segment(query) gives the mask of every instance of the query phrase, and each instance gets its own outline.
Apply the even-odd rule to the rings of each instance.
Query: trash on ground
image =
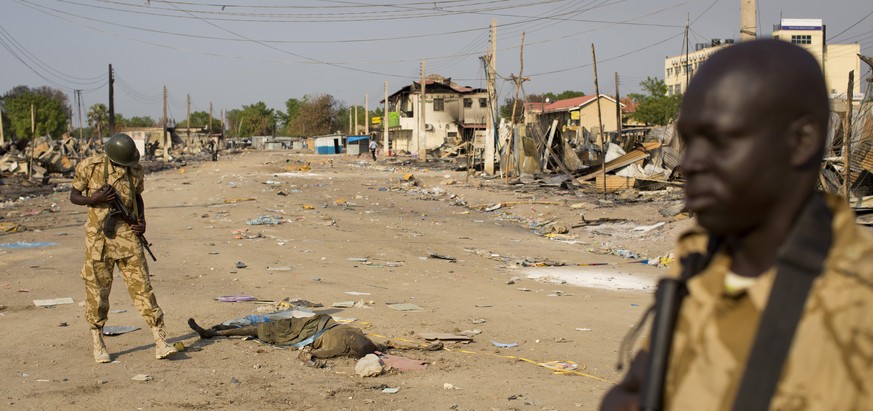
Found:
[[[58,305],[70,304],[74,304],[73,298],[69,297],[63,297],[65,298],[44,299],[36,300],[32,300],[36,307],[48,307]]]
[[[237,302],[254,301],[258,299],[252,296],[242,295],[231,295],[227,296],[219,296],[214,299],[220,302]]]
[[[415,311],[422,310],[422,307],[409,303],[398,303],[396,304],[389,304],[388,306],[393,309],[400,311]]]
[[[456,258],[451,256],[438,254],[433,252],[429,252],[429,257],[437,259],[441,259],[451,261],[456,261]]]
[[[384,370],[384,365],[377,355],[373,354],[368,354],[363,357],[356,363],[355,370],[356,374],[362,377],[372,377],[379,376]]]
[[[152,381],[153,377],[149,375],[145,374],[138,374],[131,378],[132,380],[137,381]]]
[[[487,321],[483,318],[479,318],[477,319],[473,319],[471,320],[472,324],[481,324],[486,322]]]
[[[293,269],[289,266],[278,266],[274,267],[267,267],[266,271],[290,271]]]
[[[465,335],[446,333],[437,333],[426,332],[422,333],[417,333],[420,338],[430,341],[434,340],[449,341],[471,341],[473,337]]]
[[[350,291],[346,291],[345,294],[357,296],[368,296],[372,294],[370,293],[364,292]]]
[[[388,366],[399,371],[412,371],[427,370],[427,362],[394,355],[385,354],[380,357],[383,363]]]
[[[579,331],[584,331],[582,332],[592,331],[592,329],[590,328],[577,328],[574,330]]]
[[[348,261],[359,262],[366,262],[370,259],[365,257],[362,258],[353,257],[345,259]]]
[[[355,306],[355,301],[342,301],[338,302],[331,303],[331,307],[340,308],[351,308]]]
[[[103,335],[109,336],[113,336],[120,335],[138,330],[141,328],[137,326],[104,326],[102,331]]]
[[[634,227],[632,231],[645,233],[662,226],[666,224],[665,222],[660,222],[655,224],[646,226],[642,226]]]
[[[443,388],[447,390],[460,390],[460,388],[455,386],[452,384],[448,383],[444,383]]]
[[[570,361],[549,361],[551,362],[539,363],[539,365],[549,369],[551,369],[557,372],[570,371],[576,370],[579,366],[575,363]]]
[[[385,388],[380,392],[384,393],[389,394],[394,394],[398,392],[399,392],[400,388],[398,387],[387,387],[389,388]]]
[[[508,348],[517,347],[519,343],[503,343],[497,342],[492,340],[491,343],[495,346],[501,348]]]
[[[260,216],[252,220],[246,221],[246,224],[251,225],[278,225],[285,222],[285,220],[282,216],[272,215],[263,215],[265,216]]]
[[[51,242],[15,242],[13,243],[0,243],[0,248],[13,249],[38,248],[47,247],[57,245],[57,243]]]
[[[255,198],[237,198],[235,199],[225,199],[223,202],[227,204],[232,204],[242,202],[254,201],[257,199]]]
[[[238,269],[246,268],[247,266],[246,264],[240,261],[235,264],[235,267]]]

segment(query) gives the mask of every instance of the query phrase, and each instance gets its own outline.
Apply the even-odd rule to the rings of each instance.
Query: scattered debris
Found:
[[[263,215],[265,216],[260,216],[252,220],[246,221],[246,224],[251,225],[278,225],[284,223],[285,219],[281,216],[275,215]]]
[[[52,307],[57,305],[74,304],[73,298],[69,297],[65,297],[63,298],[46,299],[36,300],[32,300],[36,307]]]
[[[138,374],[131,378],[131,380],[136,381],[141,381],[143,382],[148,381],[152,381],[153,377],[149,375],[145,374]]]
[[[399,303],[395,304],[389,304],[388,306],[393,309],[400,311],[418,311],[423,310],[423,308],[414,304],[408,303]]]
[[[452,256],[438,254],[433,252],[429,252],[429,257],[432,258],[445,260],[450,261],[456,261],[456,258]]]
[[[423,333],[417,333],[420,338],[430,341],[436,340],[445,341],[472,341],[472,337],[467,335],[444,333],[432,333],[427,332]]]
[[[357,361],[355,368],[355,373],[362,377],[373,377],[381,375],[385,368],[385,367],[379,357],[374,354],[368,354]]]
[[[109,336],[113,336],[120,335],[138,330],[140,329],[140,327],[134,326],[103,326],[103,335]]]
[[[256,297],[244,295],[234,295],[230,296],[220,296],[215,298],[216,301],[223,302],[237,302],[254,301],[258,300]]]
[[[12,243],[0,243],[0,248],[14,249],[35,248],[39,248],[52,246],[57,245],[57,243],[49,242],[16,242]]]
[[[491,343],[495,346],[499,348],[510,348],[517,347],[519,343],[500,343],[492,340]]]

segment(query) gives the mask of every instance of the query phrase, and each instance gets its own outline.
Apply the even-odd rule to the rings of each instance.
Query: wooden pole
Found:
[[[607,152],[607,148],[604,136],[602,122],[601,108],[599,88],[597,73],[596,57],[594,44],[592,42],[591,50],[592,48],[592,57],[594,73],[595,95],[597,106],[599,131],[601,144],[601,161],[603,181],[603,193],[605,197],[607,187],[606,181],[605,158]]]
[[[213,133],[212,125],[213,121],[213,105],[211,101],[210,100],[209,113],[209,122],[207,130],[208,130],[208,138],[212,138],[211,137]]]
[[[425,101],[426,89],[426,60],[422,58],[421,67],[420,99],[419,118],[418,153],[419,161],[424,162],[426,161],[426,133],[425,135],[426,121],[425,115],[426,107]]]
[[[368,94],[365,94],[365,103],[364,112],[365,116],[364,121],[365,130],[365,134],[369,136],[369,107]]]
[[[108,69],[109,70],[108,93],[108,101],[109,105],[108,110],[109,120],[108,122],[109,126],[110,136],[114,135],[116,123],[115,122],[115,116],[114,93],[114,76],[113,69],[110,63]]]
[[[488,123],[486,127],[486,133],[484,155],[484,172],[489,175],[494,175],[494,167],[496,143],[496,122],[494,110],[495,106],[495,96],[496,94],[495,85],[496,44],[496,19],[492,19],[491,28],[491,49],[487,61],[487,74],[488,104]]]
[[[76,90],[77,102],[77,108],[79,123],[79,144],[82,144],[83,140],[83,129],[82,108],[83,104],[81,94],[81,90]]]
[[[358,107],[356,104],[354,107],[354,127],[353,131],[350,135],[357,135],[358,133]]]
[[[508,142],[506,158],[506,181],[508,184],[509,175],[512,170],[511,161],[511,149],[513,146],[513,141],[517,135],[515,131],[516,125],[516,116],[520,86],[524,80],[523,75],[523,53],[525,33],[524,31],[521,36],[520,51],[520,68],[518,77],[512,76],[515,83],[515,92],[512,111],[510,120],[511,128],[510,126],[511,132]]]
[[[190,94],[187,95],[186,117],[187,121],[186,120],[186,125],[187,133],[186,131],[187,139],[187,144],[191,144],[191,136],[190,127],[191,129],[190,120],[190,106],[191,102],[190,98]]]
[[[5,138],[3,126],[3,109],[4,108],[0,107],[0,145],[6,144],[5,143]],[[79,119],[80,117],[80,141],[81,139],[81,112],[79,112],[80,114]]]
[[[165,161],[169,161],[169,151],[170,147],[167,129],[168,125],[167,110],[167,89],[165,85],[163,87],[163,145],[163,157]]]
[[[384,101],[384,106],[382,122],[383,132],[383,157],[386,157],[390,153],[389,146],[389,131],[388,126],[389,112],[388,89],[388,81],[385,81],[384,92],[385,96]]]
[[[854,77],[854,70],[849,71],[847,92],[845,124],[843,136],[843,148],[845,172],[844,175],[844,194],[848,201],[850,198],[851,173],[850,168],[850,142],[852,131],[852,108]]]
[[[619,76],[617,72],[615,72],[615,90],[616,112],[616,126],[617,136],[621,142],[622,125],[622,113],[620,100],[619,87]]]
[[[35,122],[35,108],[33,104],[31,104],[31,136],[32,136],[30,144],[30,149],[28,165],[28,179],[30,179],[32,175],[33,159],[34,147],[36,143]]]

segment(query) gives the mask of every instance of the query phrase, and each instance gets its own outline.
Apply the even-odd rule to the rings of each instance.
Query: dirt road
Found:
[[[182,342],[188,349],[168,361],[156,361],[148,329],[106,338],[114,363],[94,364],[82,311],[84,287],[78,275],[83,259],[85,208],[69,204],[67,191],[9,204],[0,210],[1,222],[26,227],[27,231],[0,234],[0,320],[3,327],[0,396],[0,408],[42,409],[595,409],[604,391],[619,377],[615,367],[619,342],[651,301],[651,284],[666,271],[606,252],[651,258],[667,255],[677,232],[690,223],[660,216],[657,210],[671,204],[665,200],[623,203],[534,186],[507,187],[501,182],[471,178],[467,184],[463,173],[418,168],[343,156],[318,156],[279,152],[250,152],[147,175],[146,181],[147,233],[159,261],[149,263],[158,300],[163,308],[172,342]],[[315,310],[346,319],[375,337],[422,342],[420,332],[482,331],[468,344],[446,344],[446,351],[398,353],[430,363],[426,371],[390,372],[374,379],[357,377],[353,359],[331,359],[323,370],[303,366],[295,351],[237,339],[199,340],[185,324],[190,316],[208,325],[254,313],[262,304],[217,302],[216,296],[247,295],[266,300],[300,298],[325,305]],[[117,276],[108,325],[146,327]],[[552,361],[575,362],[575,373],[556,374],[540,364]],[[40,309],[32,300],[71,297],[75,303]],[[262,215],[282,218],[280,225],[247,225]],[[362,301],[366,308],[331,308],[333,302]],[[422,310],[398,311],[388,305],[411,302]],[[619,220],[597,225],[581,226],[600,217]],[[559,226],[569,227],[569,233],[545,236]],[[560,269],[523,265],[569,263]],[[151,381],[132,381],[137,374],[150,375]],[[381,393],[384,387],[400,388],[396,394]],[[493,342],[518,346],[500,349]],[[661,194],[675,201],[678,193]]]

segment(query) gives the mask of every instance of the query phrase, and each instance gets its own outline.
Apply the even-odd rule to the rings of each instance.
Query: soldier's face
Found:
[[[753,229],[764,220],[782,194],[783,183],[779,180],[790,168],[787,140],[774,113],[779,107],[766,107],[755,97],[766,92],[764,83],[747,73],[728,73],[715,77],[710,77],[692,85],[683,102],[677,129],[686,147],[680,166],[686,181],[686,204],[689,210],[697,215],[698,221],[704,228],[721,235],[740,234]]]

